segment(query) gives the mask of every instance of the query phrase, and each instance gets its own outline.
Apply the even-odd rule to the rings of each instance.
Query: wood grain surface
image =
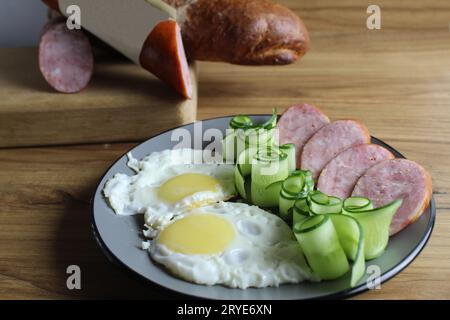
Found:
[[[365,25],[367,1],[309,1],[285,0],[281,2],[295,9],[304,19],[311,32],[312,48],[302,61],[294,65],[282,67],[243,67],[212,63],[199,63],[200,74],[198,119],[238,113],[267,113],[276,105],[280,112],[293,103],[304,101],[319,105],[333,119],[356,118],[365,122],[372,134],[395,147],[407,157],[422,164],[432,174],[437,210],[437,220],[431,239],[418,258],[402,272],[376,290],[359,295],[355,299],[450,299],[450,160],[450,1],[377,1],[382,10],[382,30],[367,30]],[[143,283],[109,262],[101,253],[91,235],[89,223],[89,201],[98,180],[111,163],[138,141],[128,143],[98,144],[0,150],[0,298],[176,298],[169,292]],[[82,273],[82,290],[69,291],[66,287],[66,267],[71,264],[81,265]]]
[[[55,92],[44,80],[39,70],[37,48],[5,48],[0,50],[0,147],[7,147],[109,142],[139,140],[169,128],[194,121],[196,117],[197,105],[197,75],[195,63],[190,66],[191,77],[193,88],[193,98],[186,100],[178,95],[167,85],[143,69],[118,56],[96,56],[94,75],[86,89],[76,94],[64,94]],[[158,121],[148,121],[157,115]]]

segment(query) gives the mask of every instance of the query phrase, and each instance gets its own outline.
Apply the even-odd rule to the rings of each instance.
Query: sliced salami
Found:
[[[418,219],[428,205],[432,194],[432,185],[431,178],[424,168],[412,161],[404,159],[392,159],[390,160],[385,160],[368,169],[364,175],[359,179],[353,191],[352,195],[366,197],[372,200],[375,207],[383,206],[397,199],[403,199],[403,203],[393,218],[390,228],[390,235],[396,234],[408,225]]]
[[[166,20],[158,23],[153,29],[147,38],[140,54],[140,62],[142,66],[160,79],[173,87],[185,98],[191,98],[193,93],[188,64],[183,45],[180,29],[176,21],[172,20]]]
[[[42,74],[51,87],[60,92],[67,93],[73,93],[78,92],[87,86],[91,78],[93,71],[93,55],[91,45],[86,35],[80,30],[69,30],[66,25],[65,20],[57,19],[50,22],[44,27],[39,46],[39,67]]]
[[[313,134],[330,122],[329,118],[320,110],[316,107],[305,103],[303,104],[295,105],[287,109],[280,118],[277,126],[279,130],[279,141],[280,145],[288,143],[292,143],[295,144],[296,151],[297,167],[300,167],[300,157],[303,147]]]
[[[357,145],[370,143],[370,135],[368,129],[362,124],[356,121],[350,120],[340,120],[331,123],[323,127],[314,134],[307,142],[304,146],[302,151],[300,165],[302,169],[310,170],[314,179],[316,180],[322,170],[328,163],[330,161],[340,153],[350,147]]]
[[[393,159],[394,155],[386,149],[378,145],[372,144],[363,144],[348,148],[339,154],[327,164],[320,174],[317,185],[317,189],[329,195],[335,196],[344,199],[350,196],[358,180],[368,169],[381,161],[388,159]]]

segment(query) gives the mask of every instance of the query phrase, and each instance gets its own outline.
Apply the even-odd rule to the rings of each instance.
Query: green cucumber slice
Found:
[[[241,145],[241,148],[255,147],[260,149],[266,146],[271,148],[273,135],[273,130],[268,130],[261,128],[251,128],[247,129],[236,129],[236,135],[240,141],[238,141],[238,152]]]
[[[245,177],[242,175],[240,170],[239,169],[239,165],[237,165],[235,166],[234,175],[235,185],[236,189],[241,197],[244,199],[247,199],[247,197],[245,185]]]
[[[251,174],[253,158],[259,150],[256,148],[249,148],[244,150],[239,154],[239,155],[237,159],[237,163],[236,165],[240,171],[242,176],[244,177]]]
[[[288,155],[288,167],[289,173],[291,173],[295,171],[296,167],[296,154],[295,145],[292,143],[288,143],[290,144],[285,144],[281,146],[280,145],[280,150]]]
[[[351,287],[355,286],[357,282],[361,279],[365,272],[364,245],[364,232],[360,223],[354,218],[350,216],[339,214],[330,214],[334,226],[337,232],[340,243],[348,259],[353,261],[351,272]]]
[[[269,207],[277,207],[279,204],[279,196],[281,189],[282,184],[282,180],[273,183],[266,187],[265,191],[265,195],[266,199],[265,198],[266,206]]]
[[[381,255],[384,251],[388,243],[389,237],[389,228],[393,217],[402,204],[402,200],[398,199],[384,206],[378,208],[362,210],[359,208],[355,208],[355,199],[345,202],[352,205],[343,208],[343,214],[344,214],[354,217],[362,226],[364,231],[365,253],[365,259],[368,260],[373,259]]]
[[[283,182],[282,187],[280,194],[279,205],[279,214],[284,220],[289,221],[292,219],[292,215],[289,213],[289,209],[293,207],[296,200],[306,198],[313,189],[314,185],[310,171],[298,170],[294,170],[287,179]]]
[[[269,196],[266,188],[274,182],[282,181],[288,177],[288,168],[287,155],[274,148],[270,148],[266,150],[259,150],[253,158],[251,170],[251,199],[252,203],[261,207],[270,207],[277,206],[278,204],[279,191],[274,195]],[[271,201],[276,197],[276,202]]]
[[[309,208],[305,197],[304,199],[300,199],[296,200],[292,208],[288,210],[293,213],[292,214],[293,225],[297,224],[298,222],[303,221],[308,218],[310,217]]]
[[[288,221],[289,221],[292,214],[292,210],[295,202],[297,200],[293,199],[289,199],[280,195],[279,198],[278,202],[279,201],[278,205],[279,209],[279,215],[283,220]]]
[[[367,198],[354,196],[354,197],[347,198],[344,202],[343,206],[348,210],[355,212],[359,211],[363,211],[373,209],[373,204],[371,200]]]
[[[285,179],[282,186],[284,192],[290,195],[296,195],[300,192],[301,192],[304,187],[305,183],[305,179],[303,174],[299,171],[294,171],[290,176]]]
[[[230,122],[229,125],[230,128],[235,129],[242,129],[251,128],[253,125],[253,123],[250,117],[246,115],[238,115],[234,117],[233,117]]]
[[[294,233],[298,240],[301,247],[310,266],[313,271],[320,279],[327,280],[337,279],[349,271],[350,267],[344,251],[339,241],[338,235],[332,221],[328,215],[315,215],[298,224],[294,225]]]
[[[273,108],[272,112],[272,116],[266,122],[261,125],[264,129],[269,130],[270,130],[276,127],[277,121],[277,109],[275,108]]]
[[[341,199],[336,197],[331,196],[327,196],[327,195],[319,191],[314,191],[309,194],[308,199],[308,203],[310,210],[313,214],[338,214],[342,212],[342,208],[343,204]]]

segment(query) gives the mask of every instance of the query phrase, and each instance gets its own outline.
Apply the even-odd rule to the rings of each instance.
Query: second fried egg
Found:
[[[144,249],[148,249],[152,259],[164,266],[173,274],[185,280],[196,283],[208,285],[221,284],[235,288],[239,288],[277,286],[284,283],[297,283],[307,279],[317,280],[313,275],[304,258],[300,247],[288,225],[279,217],[257,207],[242,203],[220,202],[215,204],[194,209],[187,214],[181,214],[154,234],[151,240],[143,243]]]

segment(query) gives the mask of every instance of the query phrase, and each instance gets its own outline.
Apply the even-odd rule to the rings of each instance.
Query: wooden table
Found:
[[[310,30],[313,44],[312,49],[300,63],[284,67],[243,67],[209,63],[200,63],[199,119],[238,113],[267,113],[276,105],[280,111],[294,103],[305,101],[319,105],[332,119],[359,118],[365,122],[373,134],[397,148],[409,158],[423,164],[432,174],[438,211],[436,225],[429,243],[420,255],[406,270],[382,286],[381,290],[370,291],[357,297],[365,299],[450,298],[450,29],[450,2],[445,0],[377,1],[382,10],[382,30],[366,30],[367,2],[344,0],[339,2],[322,0],[310,1],[285,0],[280,2],[289,5],[302,16]],[[170,293],[141,283],[109,263],[100,251],[92,237],[89,225],[89,201],[98,180],[112,162],[138,141],[119,143],[7,149],[0,150],[0,298],[92,298],[141,297],[150,298],[173,297]],[[72,264],[80,265],[82,272],[82,290],[69,291],[66,287],[66,267]]]

